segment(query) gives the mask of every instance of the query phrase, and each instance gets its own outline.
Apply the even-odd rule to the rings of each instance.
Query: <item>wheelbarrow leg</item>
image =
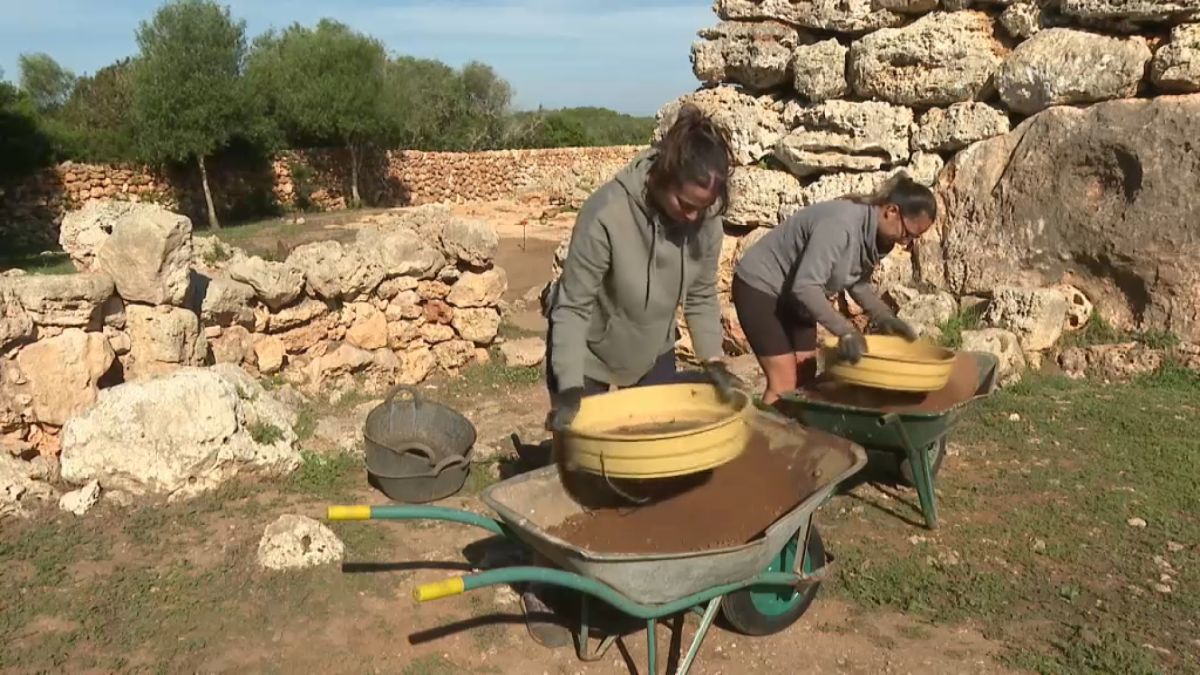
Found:
[[[718,596],[710,600],[701,619],[699,627],[685,658],[676,671],[676,675],[686,675],[698,654],[700,646],[712,624],[719,609],[722,596]]]
[[[647,673],[652,675],[657,673],[656,628],[657,619],[653,618],[647,620]]]
[[[609,635],[604,637],[594,652],[588,650],[590,643],[589,606],[590,597],[586,594],[581,594],[581,608],[580,627],[577,645],[577,656],[584,662],[594,662],[600,660],[616,640],[617,635]]]
[[[911,467],[912,466],[915,485],[923,515],[928,529],[932,530],[937,528],[937,521],[938,517],[934,481],[929,453],[935,446],[914,449],[909,444],[906,450]]]

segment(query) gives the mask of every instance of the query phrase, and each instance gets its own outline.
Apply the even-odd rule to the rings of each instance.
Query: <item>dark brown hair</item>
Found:
[[[657,145],[658,151],[650,167],[647,180],[647,188],[651,191],[677,188],[690,182],[705,186],[712,185],[718,192],[719,214],[724,214],[728,204],[728,188],[729,178],[734,162],[729,140],[725,132],[696,106],[687,102],[679,108],[676,118]]]
[[[936,220],[938,209],[936,199],[931,189],[915,181],[903,170],[882,183],[874,192],[865,195],[859,194],[845,195],[844,199],[870,205],[881,206],[888,204],[896,204],[904,218],[909,218],[927,215],[931,221]]]

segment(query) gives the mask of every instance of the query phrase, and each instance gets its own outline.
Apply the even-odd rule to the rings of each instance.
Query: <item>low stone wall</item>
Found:
[[[65,219],[63,244],[80,273],[60,276],[40,276],[9,272],[0,282],[0,453],[25,456],[58,454],[60,430],[66,421],[94,404],[100,390],[126,382],[158,377],[189,366],[230,363],[257,375],[277,375],[312,394],[328,394],[350,383],[378,392],[396,383],[416,384],[436,372],[455,373],[467,365],[488,359],[500,325],[499,301],[507,288],[506,272],[492,264],[499,238],[490,224],[453,217],[448,208],[434,205],[377,214],[359,225],[355,242],[323,241],[300,246],[282,263],[249,256],[210,237],[193,237],[191,220],[158,206],[97,199]]]
[[[469,153],[394,151],[369,155],[360,172],[360,197],[371,206],[398,206],[517,198],[535,192],[554,203],[577,204],[593,189],[621,168],[640,149],[638,145],[610,147],[518,150]],[[79,208],[91,198],[155,203],[187,215],[196,223],[206,222],[201,185],[191,171],[164,172],[144,166],[112,166],[65,162],[18,183],[0,187],[0,235],[5,241],[50,247],[58,238],[57,227],[66,213]],[[312,209],[333,210],[346,208],[351,194],[349,160],[345,150],[289,151],[260,166],[219,158],[209,170],[219,213],[245,217],[275,209],[295,209],[302,190],[292,174],[302,165],[310,175],[305,188]]]

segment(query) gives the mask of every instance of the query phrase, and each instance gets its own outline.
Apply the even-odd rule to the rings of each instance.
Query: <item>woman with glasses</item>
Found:
[[[862,307],[880,330],[914,340],[918,337],[912,327],[898,318],[876,293],[869,282],[877,263],[897,245],[907,246],[930,228],[937,215],[937,203],[930,189],[899,173],[871,195],[846,197],[801,208],[748,249],[736,267],[732,285],[732,296],[737,315],[750,345],[768,379],[762,402],[768,405],[815,378],[818,322],[838,338],[838,356],[854,364],[868,351],[864,337],[848,319],[835,310],[828,298],[844,290]]]

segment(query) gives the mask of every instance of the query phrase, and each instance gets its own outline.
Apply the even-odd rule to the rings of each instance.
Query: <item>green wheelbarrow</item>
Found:
[[[415,587],[412,595],[417,602],[431,601],[498,584],[540,583],[568,588],[581,594],[576,653],[582,661],[600,660],[618,637],[607,635],[593,649],[589,619],[589,600],[598,600],[624,614],[646,622],[648,672],[657,672],[655,627],[658,621],[690,610],[701,616],[699,627],[676,673],[687,673],[698,654],[702,642],[719,611],[734,630],[754,637],[776,633],[795,623],[810,606],[828,569],[828,557],[812,518],[818,507],[831,497],[837,485],[863,468],[868,460],[864,449],[852,443],[814,443],[801,425],[775,413],[754,410],[748,421],[769,440],[772,452],[788,453],[811,463],[817,480],[811,495],[796,495],[800,502],[768,525],[758,537],[740,545],[701,551],[664,554],[614,554],[587,550],[550,534],[552,528],[584,510],[565,489],[553,464],[500,482],[483,492],[480,498],[498,515],[494,518],[462,510],[433,506],[329,506],[328,520],[439,520],[471,525],[520,543],[558,568],[535,566],[500,567]]]
[[[981,352],[961,352],[974,360],[979,376],[978,385],[973,395],[947,409],[937,412],[902,411],[888,412],[878,409],[806,398],[801,390],[782,398],[778,409],[807,426],[840,436],[864,447],[871,454],[889,454],[898,458],[901,477],[916,489],[927,529],[936,529],[938,519],[935,489],[935,480],[944,459],[948,437],[973,403],[994,393],[997,385],[999,360],[994,354]]]

